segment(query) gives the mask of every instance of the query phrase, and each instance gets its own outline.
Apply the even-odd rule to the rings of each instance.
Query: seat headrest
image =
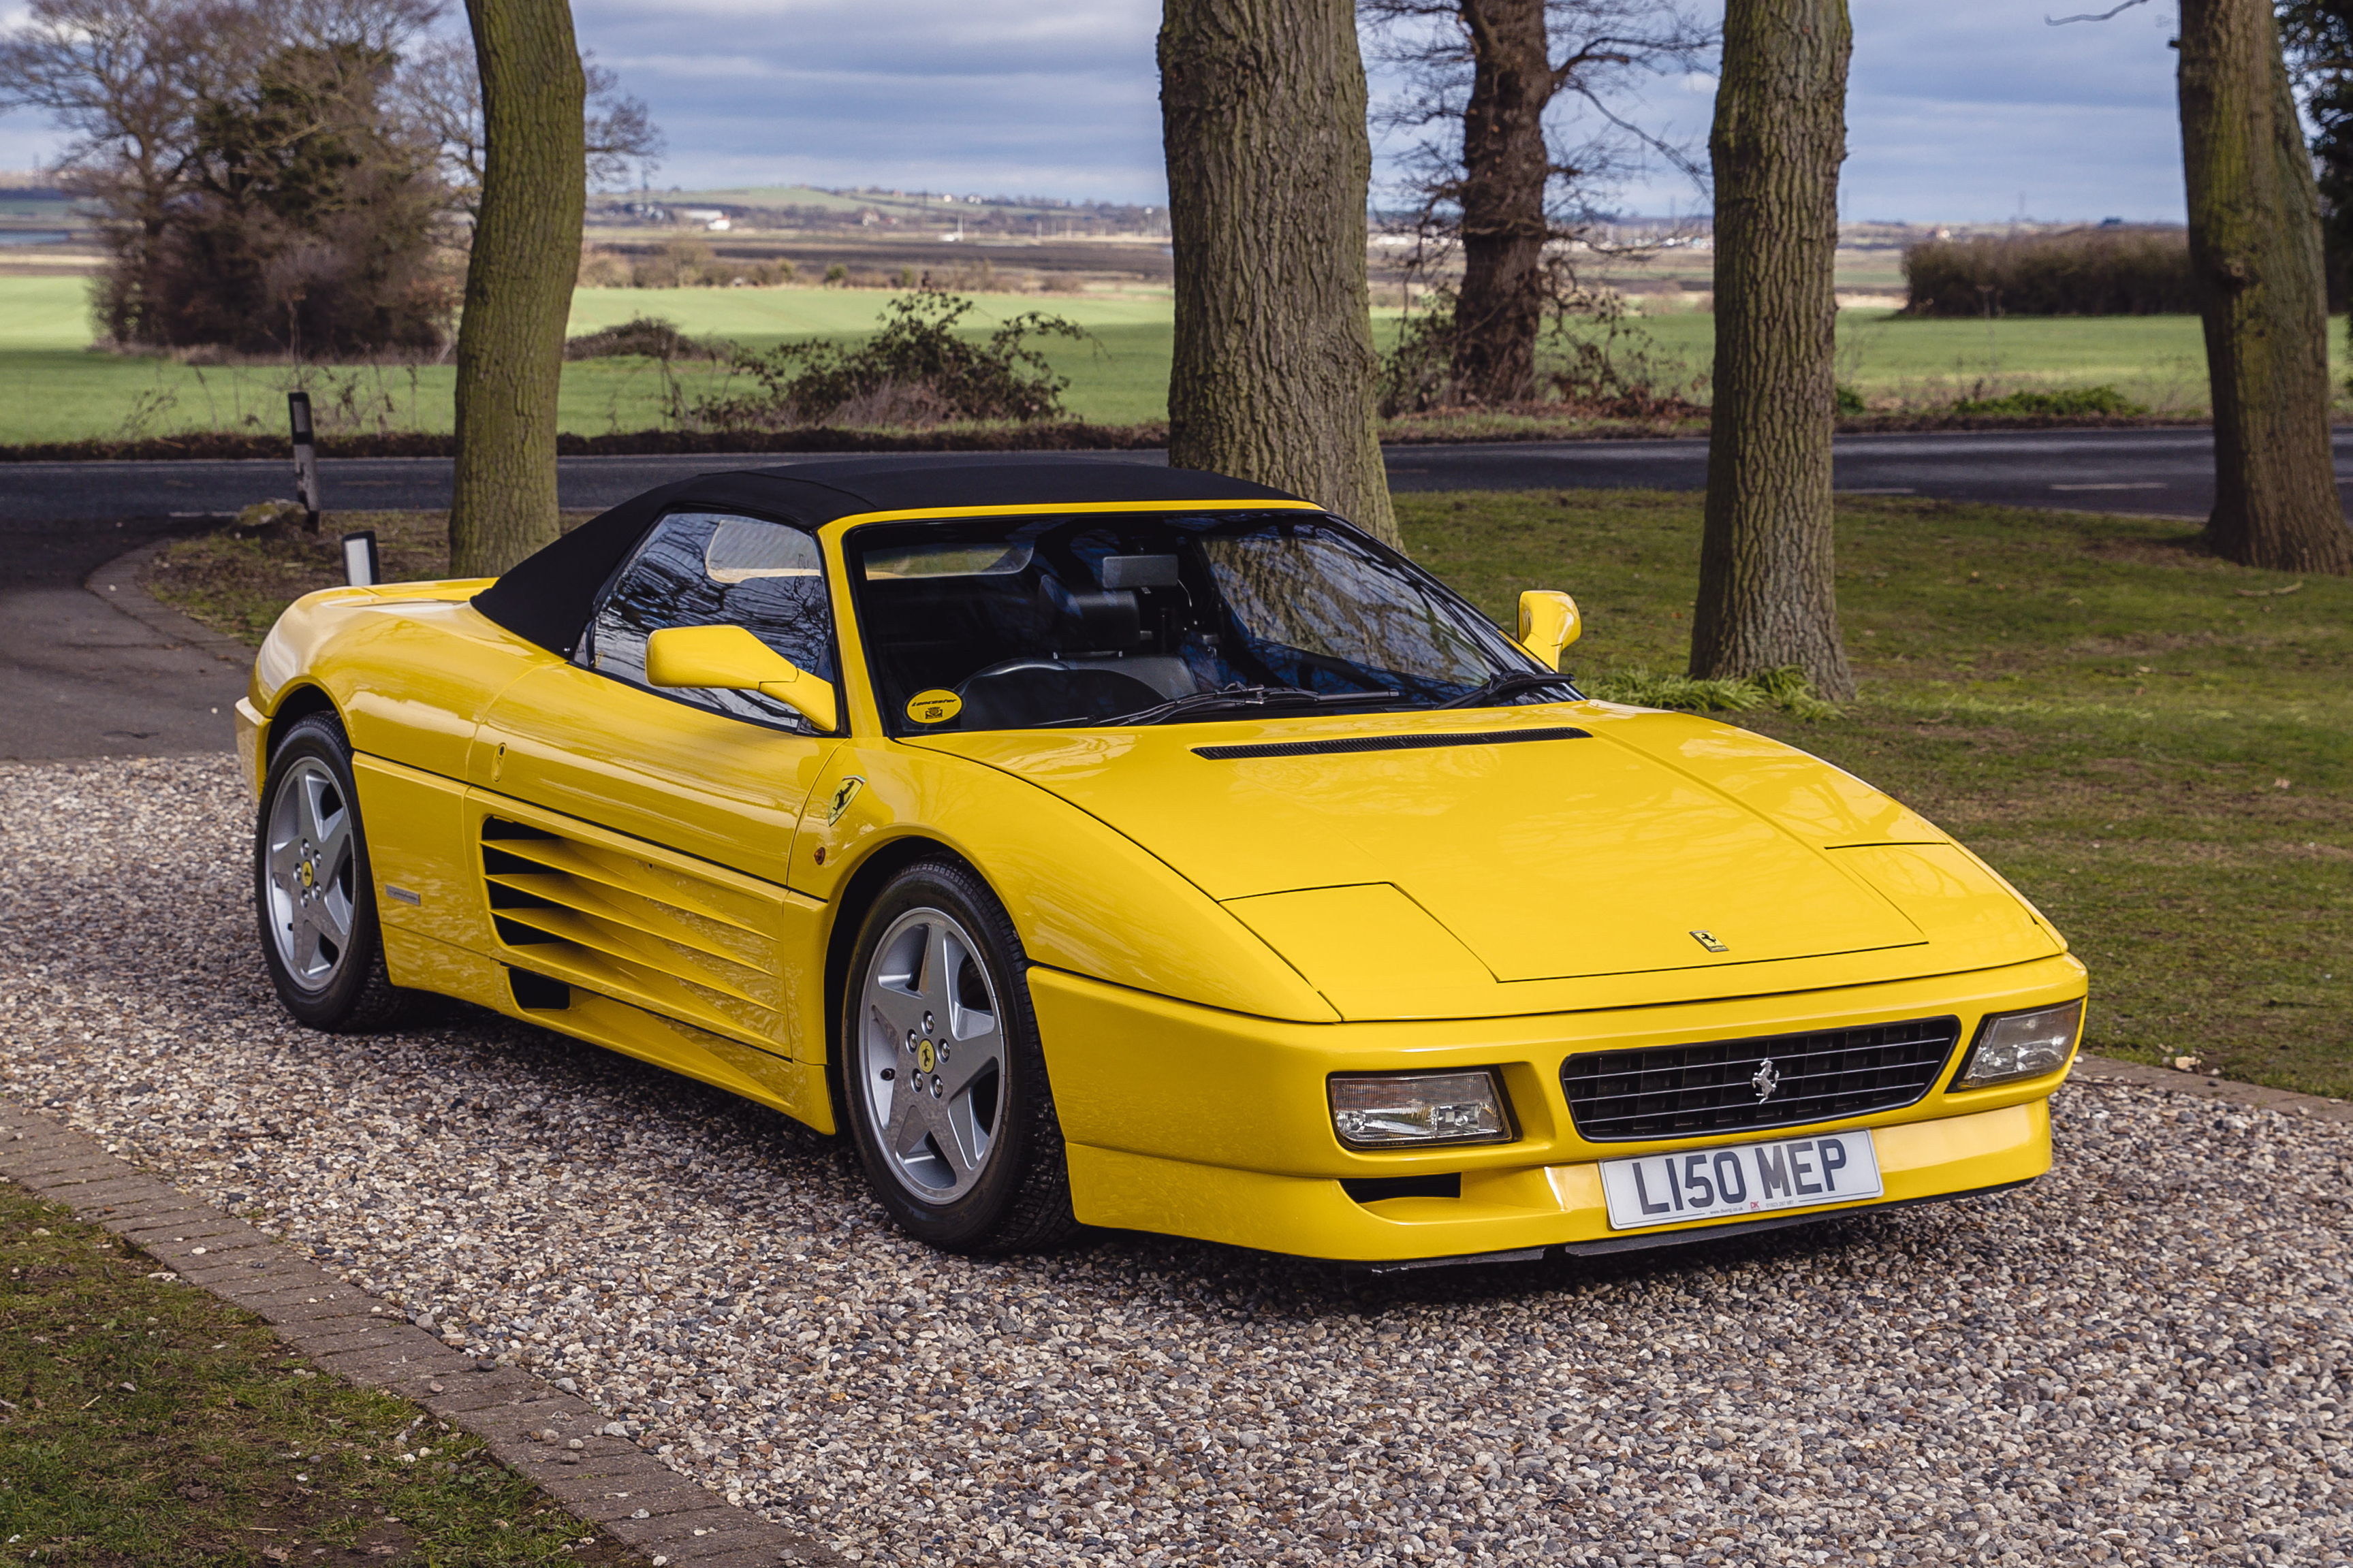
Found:
[[[1137,594],[1132,589],[1073,590],[1053,576],[1041,578],[1041,586],[1059,623],[1050,637],[1060,644],[1061,653],[1124,653],[1138,647],[1143,640],[1141,607]]]

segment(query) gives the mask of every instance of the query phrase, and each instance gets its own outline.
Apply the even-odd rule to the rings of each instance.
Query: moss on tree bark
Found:
[[[458,345],[455,406],[457,449],[450,530],[452,570],[459,576],[494,574],[557,536],[556,437],[564,342],[579,259],[586,199],[585,79],[567,0],[467,0],[481,84],[486,153],[480,205],[473,237]]]
[[[1370,333],[1366,212],[1370,170],[1366,81],[1349,0],[1166,0],[1158,47],[1175,261],[1175,332],[1169,402],[1171,466],[1212,470],[1285,489],[1338,511],[1392,544],[1399,542],[1377,436],[1377,362]]]
[[[1714,401],[1700,577],[1690,669],[1696,676],[1740,676],[1796,665],[1824,695],[1841,699],[1854,690],[1837,621],[1831,504],[1837,175],[1845,153],[1843,105],[1852,37],[1845,0],[1729,0],[1711,148],[1715,182]]]
[[[2340,574],[2353,572],[2353,531],[2347,527],[2331,455],[2326,276],[2316,183],[2268,0],[2181,0],[2179,85],[2191,260],[2200,290],[2214,418],[2217,491],[2206,531],[2211,547],[2226,558],[2255,567]]]

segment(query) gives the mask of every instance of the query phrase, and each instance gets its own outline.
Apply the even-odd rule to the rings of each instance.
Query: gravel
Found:
[[[268,991],[246,902],[248,808],[227,762],[177,759],[0,769],[0,1091],[104,1137],[118,1152],[265,1226],[457,1343],[570,1382],[625,1434],[728,1497],[867,1562],[1753,1563],[2353,1562],[2353,1319],[2348,1311],[2353,1141],[2347,1127],[2117,1088],[2063,1091],[2058,1171],[2024,1192],[1606,1262],[1431,1271],[1358,1286],[1313,1264],[1124,1234],[1056,1256],[981,1263],[930,1254],[888,1226],[843,1148],[757,1108],[565,1039],[468,1010],[395,1038],[330,1038],[290,1026]]]

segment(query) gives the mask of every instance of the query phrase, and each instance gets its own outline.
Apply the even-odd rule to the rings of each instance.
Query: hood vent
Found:
[[[1572,727],[1547,727],[1490,731],[1431,732],[1376,736],[1341,737],[1323,740],[1192,747],[1196,754],[1208,760],[1231,760],[1438,749],[1560,740],[1591,739],[1589,731]]]

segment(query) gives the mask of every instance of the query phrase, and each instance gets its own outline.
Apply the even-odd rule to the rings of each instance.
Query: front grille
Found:
[[[1959,1020],[1950,1016],[1841,1029],[1699,1044],[1576,1054],[1563,1062],[1562,1081],[1574,1122],[1581,1137],[1593,1142],[1651,1140],[1799,1126],[1907,1106],[1922,1099],[1937,1081],[1959,1036]],[[1758,1098],[1759,1078],[1774,1081],[1770,1096]]]

